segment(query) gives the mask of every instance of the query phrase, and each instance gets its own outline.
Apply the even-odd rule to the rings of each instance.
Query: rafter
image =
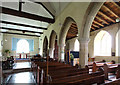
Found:
[[[91,26],[91,29],[95,30],[95,28]]]
[[[98,24],[98,25],[103,27],[105,26],[100,23],[94,20],[93,22],[96,24]]]
[[[71,27],[72,26],[73,27],[77,27],[77,25],[72,23]]]
[[[9,8],[3,7],[0,6],[1,9],[2,7],[2,13],[12,15],[19,17],[28,18],[29,19],[41,21],[50,23],[54,23],[55,21],[55,19],[48,18],[46,17],[40,16],[33,14],[28,13],[15,10]]]
[[[96,18],[108,25],[109,23],[105,20],[98,16],[96,16]]]
[[[100,27],[94,24],[92,24],[94,27],[98,28]]]
[[[104,12],[99,11],[99,14],[103,16],[111,21],[115,23],[115,20],[114,20],[108,16],[103,13]]]
[[[47,28],[40,27],[34,26],[23,24],[11,22],[5,21],[1,21],[0,23],[10,24],[15,25],[27,27],[35,28],[40,29],[47,30]]]
[[[77,33],[79,32],[75,30],[69,30],[68,33],[78,34]]]
[[[22,32],[23,31],[32,33],[36,33],[43,34],[43,32],[38,32],[26,30],[14,29],[12,28],[0,27],[0,29],[4,29],[17,31],[21,31]]]
[[[111,9],[104,5],[101,7],[104,7],[106,9],[116,17],[120,17],[115,13],[114,13]]]
[[[68,34],[70,33],[73,34],[77,34],[79,32],[73,31],[69,31]]]
[[[79,30],[76,28],[71,26],[70,28],[75,30]]]
[[[120,9],[120,7],[117,3],[113,2],[113,3],[116,7]]]

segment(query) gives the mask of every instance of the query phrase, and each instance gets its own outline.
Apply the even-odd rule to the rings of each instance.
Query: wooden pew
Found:
[[[68,84],[66,85],[70,84],[72,85],[76,84],[74,85],[79,84],[80,85],[80,84],[84,85],[89,84],[99,83],[98,84],[104,83],[104,78],[103,71],[101,72],[96,72],[89,74],[81,74],[72,76],[66,77],[55,79],[49,84],[65,84],[63,85]],[[93,80],[94,80],[94,81],[93,82]]]
[[[59,78],[71,76],[75,75],[84,74],[89,74],[89,69],[86,65],[86,68],[78,69],[77,68],[75,69],[72,68],[68,70],[69,69],[63,69],[65,70],[61,69],[63,71],[59,71],[53,72],[55,71],[49,72],[49,73],[52,79],[53,80],[57,78],[58,79]]]
[[[33,69],[33,73],[36,80],[36,82],[42,82],[41,79],[41,75],[43,75],[41,71],[42,71],[42,69],[46,70],[46,66],[46,62],[34,61],[36,62],[32,62],[32,66],[31,66]],[[65,63],[61,63],[57,62],[58,63],[54,62],[49,62],[49,71],[51,67],[52,69],[51,70],[55,70],[57,68],[58,69],[65,68],[68,67],[66,68],[71,67],[72,67],[72,66],[64,64]],[[36,70],[36,64],[38,68],[37,72]],[[44,73],[44,77],[46,72],[46,71]],[[53,69],[53,68],[54,68],[55,69]]]
[[[50,77],[52,75],[52,79],[54,79],[54,78],[61,78],[61,77],[65,77],[65,76],[72,76],[72,75],[82,74],[82,73],[89,73],[89,68],[88,67],[86,69],[79,69],[77,67],[73,67],[69,65],[70,66],[67,65],[62,63],[62,65],[59,65],[59,64],[54,64],[54,66],[52,65],[53,63],[52,64],[49,64],[49,74],[50,74]],[[38,67],[40,67],[41,68],[40,66],[42,66],[42,69],[44,69],[44,73],[46,73],[46,65],[45,65],[46,63],[42,63],[42,65],[40,64],[40,62],[39,63],[37,61]],[[40,75],[39,74],[41,73],[39,72],[39,74],[38,74],[39,76],[38,77],[39,79],[36,81],[43,82],[43,81],[47,80],[45,79],[45,75],[44,75],[44,78],[41,78],[45,80],[42,80],[40,79]],[[68,66],[67,68],[66,66]],[[53,76],[54,74],[55,76]],[[41,65],[39,66],[39,65]],[[58,74],[60,74],[58,75]],[[43,66],[42,65],[43,65]],[[55,65],[56,65],[56,66]],[[60,67],[59,67],[60,66]],[[43,75],[43,74],[42,74]],[[42,76],[43,77],[43,76]]]
[[[103,84],[105,85],[120,85],[120,78],[116,80],[108,83]]]
[[[38,70],[37,72],[38,69],[37,65],[34,63],[33,62],[31,66],[34,77],[34,78],[36,81],[37,83],[37,77],[38,73],[37,75]]]
[[[110,62],[96,62],[98,63],[94,62],[93,63],[92,72],[96,72],[98,68],[105,66],[103,65],[105,64],[110,65],[114,63]]]
[[[67,66],[63,66],[66,64],[56,63],[58,64],[54,63],[49,63],[49,74],[52,78],[52,82],[53,83],[49,83],[52,84],[56,83],[54,82],[53,81],[57,81],[57,82],[62,84],[61,80],[62,81],[61,79],[66,78],[64,79],[65,81],[67,77],[70,81],[68,81],[66,82],[69,84],[77,84],[79,83],[87,85],[85,84],[89,83],[92,84],[95,83],[99,83],[97,84],[105,82],[104,81],[104,75],[101,75],[101,73],[88,74],[89,70],[88,68],[85,74],[83,69],[83,71],[79,69],[75,70],[77,69],[73,69],[73,68],[68,66],[68,68],[65,67]],[[40,85],[40,83],[42,84],[46,84],[46,79],[45,75],[46,71],[46,65],[45,61],[44,64],[42,61],[42,63],[40,62],[35,63],[42,69],[42,72],[39,72],[37,79],[38,79],[37,81]],[[76,79],[71,81],[71,80],[71,77],[72,78],[74,78]],[[89,82],[86,82],[86,80],[89,81]],[[94,83],[92,80],[95,80]],[[44,73],[43,71],[44,69]],[[61,81],[59,81],[60,79]],[[90,82],[91,80],[92,82]]]
[[[112,64],[110,65],[104,64],[104,71],[106,81],[108,78],[108,73],[112,72],[116,72],[116,78],[120,78],[120,64]]]

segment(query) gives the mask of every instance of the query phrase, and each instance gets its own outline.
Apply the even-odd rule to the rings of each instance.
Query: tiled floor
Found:
[[[7,83],[7,85],[18,85],[20,84],[25,85],[23,84],[28,85],[35,85],[35,82],[34,77],[32,73],[33,72],[19,72],[21,73],[16,73],[11,75],[11,77]],[[15,63],[15,67],[14,65],[13,69],[18,69],[27,68],[31,68],[31,63],[29,62],[18,62],[20,63]]]
[[[116,76],[114,75],[110,75],[108,76],[109,80],[105,80],[105,83],[110,83],[108,82],[115,81],[116,80]]]
[[[13,68],[14,69],[27,68],[31,68],[31,63],[29,62],[18,62],[17,64],[16,62]]]
[[[22,72],[20,73],[14,74],[13,73],[11,78],[8,83],[8,84],[12,84],[17,83],[18,84],[19,83],[32,84],[30,83],[35,84],[35,81],[32,73],[30,72]]]

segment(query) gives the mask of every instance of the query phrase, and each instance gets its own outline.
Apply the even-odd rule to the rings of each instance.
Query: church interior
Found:
[[[120,0],[104,0],[98,1],[94,0],[76,1],[65,1],[61,0],[57,1],[48,0],[43,2],[38,0],[15,0],[11,1],[3,0],[0,4],[1,13],[0,18],[1,22],[0,23],[0,84],[3,85],[12,84],[12,85],[16,84],[45,85],[57,85],[55,84],[62,85],[120,85],[120,25]]]

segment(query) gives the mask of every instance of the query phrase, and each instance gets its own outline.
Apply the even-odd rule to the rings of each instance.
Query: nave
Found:
[[[1,19],[0,34],[0,84],[18,84],[20,83],[44,85],[48,84],[75,85],[90,85],[94,84],[109,85],[119,85],[120,83],[120,23],[120,0],[106,0],[98,2],[91,1],[83,2],[62,2],[61,0],[58,2],[51,2],[51,0],[48,0],[48,2],[40,2],[36,0],[20,0],[13,2],[7,2],[3,1],[0,5],[1,10],[2,9]]]

